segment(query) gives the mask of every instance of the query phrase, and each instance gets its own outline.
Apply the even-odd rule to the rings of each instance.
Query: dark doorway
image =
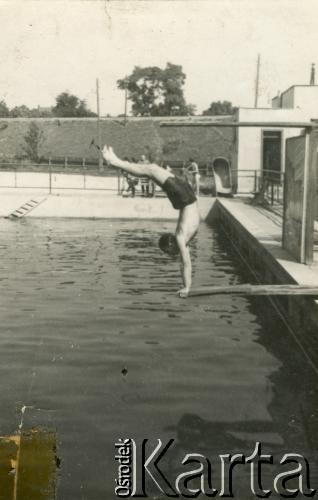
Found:
[[[275,178],[277,176],[276,172],[280,174],[282,167],[282,131],[263,131],[262,142],[262,168],[264,173],[266,173],[266,177],[270,177]]]

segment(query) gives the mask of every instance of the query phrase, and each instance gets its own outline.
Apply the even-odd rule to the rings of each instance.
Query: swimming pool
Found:
[[[114,444],[119,437],[163,439],[175,438],[177,444],[174,459],[176,463],[181,452],[200,452],[208,456],[240,449],[252,452],[255,441],[260,441],[273,453],[300,452],[310,456],[317,447],[317,378],[282,321],[262,297],[221,296],[180,299],[174,294],[180,286],[179,262],[159,252],[156,244],[162,231],[171,231],[174,225],[169,222],[92,220],[25,219],[17,222],[0,220],[1,292],[0,380],[1,399],[0,434],[9,434],[17,429],[21,416],[19,409],[24,405],[30,406],[24,417],[24,427],[41,426],[56,428],[58,435],[58,453],[62,461],[59,476],[58,498],[68,500],[114,498],[114,481],[116,469]],[[236,284],[251,280],[218,230],[202,224],[197,240],[192,245],[194,279],[195,286]]]

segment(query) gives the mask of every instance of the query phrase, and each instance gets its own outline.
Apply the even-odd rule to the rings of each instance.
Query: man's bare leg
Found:
[[[154,164],[135,163],[127,161],[122,160],[113,152],[112,148],[105,145],[102,152],[104,159],[114,167],[120,169],[137,177],[147,177],[162,185],[168,177],[172,177],[174,175],[169,172],[163,168],[158,165]]]

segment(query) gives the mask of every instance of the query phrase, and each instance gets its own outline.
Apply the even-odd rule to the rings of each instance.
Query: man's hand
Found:
[[[189,288],[185,287],[181,289],[177,292],[180,297],[182,298],[186,298],[188,296],[189,292]]]

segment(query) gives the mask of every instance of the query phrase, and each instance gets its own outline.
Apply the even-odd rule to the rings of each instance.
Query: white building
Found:
[[[263,170],[276,172],[279,178],[279,172],[283,172],[285,167],[285,142],[287,138],[300,135],[302,129],[283,127],[266,127],[265,123],[298,122],[308,122],[312,119],[318,118],[318,85],[294,85],[272,100],[272,108],[239,108],[236,115],[236,120],[240,122],[265,122],[264,126],[260,127],[237,128],[236,153],[236,165],[233,165],[233,180],[237,179],[237,192],[248,192],[253,191],[255,184],[255,176]]]

